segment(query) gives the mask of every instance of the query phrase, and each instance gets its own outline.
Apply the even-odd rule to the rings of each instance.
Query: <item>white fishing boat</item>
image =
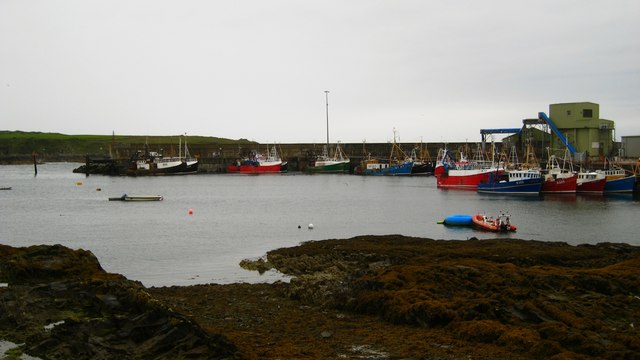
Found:
[[[183,148],[182,141],[182,136],[180,136],[179,143],[179,152],[177,157],[173,156],[167,157],[160,153],[146,150],[137,152],[134,162],[135,168],[134,174],[141,175],[149,174],[153,175],[160,174],[188,174],[197,172],[198,168],[198,160],[190,155],[187,145],[186,135],[183,135],[185,139]]]

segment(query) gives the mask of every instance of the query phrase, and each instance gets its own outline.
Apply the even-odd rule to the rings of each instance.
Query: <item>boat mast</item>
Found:
[[[184,146],[184,152],[185,162],[190,156],[187,144],[187,134],[185,131],[184,135],[185,139]]]

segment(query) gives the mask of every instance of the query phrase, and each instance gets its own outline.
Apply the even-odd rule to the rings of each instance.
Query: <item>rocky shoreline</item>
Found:
[[[445,241],[391,235],[311,242],[294,247],[270,251],[264,259],[243,262],[243,266],[261,271],[273,268],[292,277],[291,283],[206,285],[147,288],[120,275],[105,273],[92,253],[53,245],[16,248],[0,245],[0,339],[24,345],[10,352],[16,358],[21,353],[45,359],[72,358],[112,359],[132,358],[155,359],[191,358],[196,359],[594,359],[640,359],[640,264],[640,248],[618,243],[572,246],[559,242],[500,240]]]

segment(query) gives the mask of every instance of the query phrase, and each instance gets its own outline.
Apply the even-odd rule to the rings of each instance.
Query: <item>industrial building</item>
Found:
[[[621,136],[621,145],[622,151],[621,156],[627,158],[640,160],[640,136]]]
[[[600,113],[599,104],[588,102],[580,102],[578,103],[567,103],[551,104],[549,107],[549,117],[553,123],[564,136],[569,144],[571,144],[577,153],[582,153],[588,158],[601,157],[617,155],[614,147],[615,121],[600,118]],[[552,137],[551,143],[551,147],[555,149],[562,149],[566,147],[560,136]]]
[[[480,130],[484,140],[485,134],[500,132],[516,133],[502,140],[504,144],[510,146],[514,145],[519,149],[524,149],[526,143],[531,144],[540,158],[545,159],[549,154],[546,149],[550,149],[552,154],[563,157],[565,149],[569,149],[575,161],[582,162],[602,160],[606,157],[618,156],[618,150],[614,141],[615,131],[615,125],[614,121],[600,118],[599,104],[588,102],[579,102],[575,103],[561,103],[549,105],[549,116],[543,112],[538,113],[538,119],[524,119],[522,129],[496,129]]]

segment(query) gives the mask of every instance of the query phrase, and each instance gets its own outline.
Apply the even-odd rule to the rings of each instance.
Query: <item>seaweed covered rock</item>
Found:
[[[7,285],[0,288],[0,338],[23,344],[20,349],[24,353],[44,359],[73,358],[77,359],[168,358],[229,359],[237,358],[235,346],[223,336],[207,333],[192,320],[171,310],[152,298],[140,283],[128,280],[121,275],[106,273],[92,253],[81,250],[72,250],[59,245],[16,248],[0,245],[0,281]]]
[[[571,358],[636,358],[640,351],[640,335],[636,329],[637,320],[640,316],[640,248],[623,244],[603,243],[595,245],[571,246],[565,243],[498,239],[494,240],[448,241],[391,236],[363,236],[345,240],[331,240],[307,243],[296,247],[268,252],[268,261],[278,270],[296,276],[288,290],[292,297],[359,313],[379,316],[389,323],[440,329],[451,332],[460,340],[497,345],[514,352],[534,357],[567,356]]]

